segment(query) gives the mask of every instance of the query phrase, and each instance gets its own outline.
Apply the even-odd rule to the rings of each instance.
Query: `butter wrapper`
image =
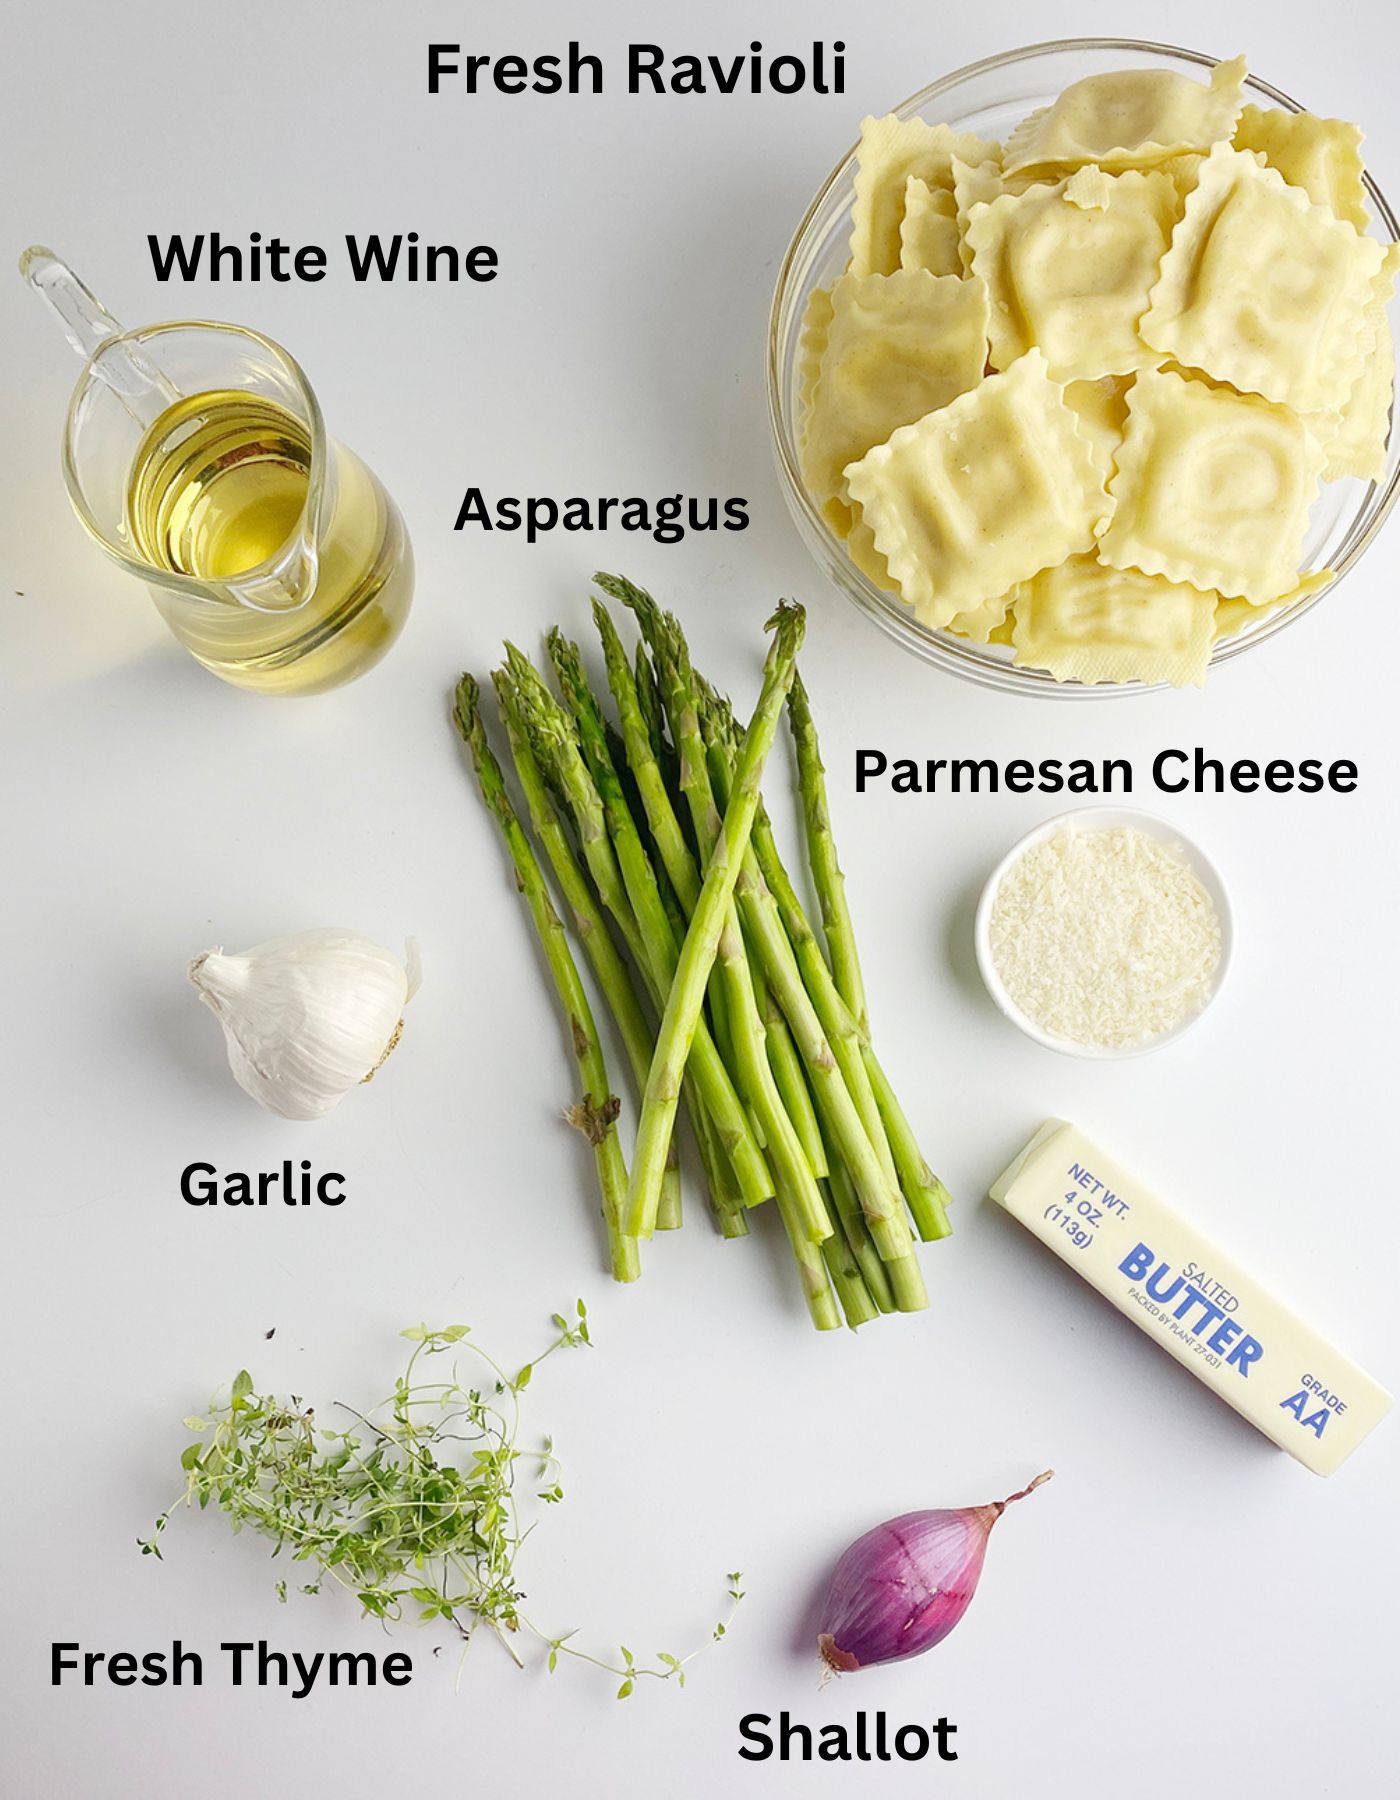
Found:
[[[1072,1125],[1054,1120],[1045,1123],[990,1189],[990,1198],[1012,1214],[1138,1326],[1272,1441],[1321,1476],[1333,1473],[1392,1406],[1392,1395],[1277,1299],[1264,1285]]]

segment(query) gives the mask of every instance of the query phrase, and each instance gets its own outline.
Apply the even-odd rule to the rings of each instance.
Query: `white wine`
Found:
[[[328,489],[313,529],[317,575],[303,605],[261,610],[224,594],[196,604],[159,588],[160,571],[232,587],[278,557],[301,528],[311,482],[313,447],[306,425],[281,403],[246,389],[203,391],[178,400],[156,418],[138,445],[126,482],[123,530],[133,554],[151,567],[155,597],[171,628],[197,659],[228,682],[267,693],[302,694],[333,687],[365,671],[393,642],[408,611],[413,581],[411,548],[397,507],[371,472],[341,445],[329,445]]]

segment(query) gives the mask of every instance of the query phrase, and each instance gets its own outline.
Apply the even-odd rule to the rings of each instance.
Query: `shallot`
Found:
[[[908,1659],[939,1644],[961,1620],[975,1593],[991,1528],[1008,1506],[1052,1478],[1048,1469],[1007,1499],[975,1507],[907,1513],[879,1525],[854,1542],[839,1560],[823,1603],[818,1645],[825,1670],[844,1674],[870,1665]]]

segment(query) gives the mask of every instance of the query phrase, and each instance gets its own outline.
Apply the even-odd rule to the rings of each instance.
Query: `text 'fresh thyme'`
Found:
[[[414,1671],[408,1653],[319,1652],[307,1657],[298,1652],[282,1653],[260,1640],[253,1642],[220,1643],[228,1685],[289,1689],[293,1699],[304,1699],[317,1687],[407,1687]],[[105,1683],[116,1686],[204,1686],[204,1656],[175,1639],[168,1652],[84,1651],[78,1643],[54,1643],[51,1647],[51,1684],[58,1687],[66,1681],[87,1687]]]

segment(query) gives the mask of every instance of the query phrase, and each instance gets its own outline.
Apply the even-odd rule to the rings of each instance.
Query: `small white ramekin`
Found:
[[[1233,912],[1226,886],[1214,862],[1176,827],[1150,814],[1130,808],[1098,807],[1064,812],[1044,822],[1018,840],[993,870],[982,891],[975,919],[975,953],[984,984],[999,1010],[1028,1037],[1047,1048],[1071,1056],[1094,1060],[1119,1060],[1147,1054],[1177,1040],[1199,1020],[1216,998],[1228,973],[1234,942]],[[1133,828],[1177,850],[1195,874],[1215,907],[1221,930],[1220,956],[1208,1000],[1177,1026],[1144,1043],[1119,1049],[1081,1044],[1048,1034],[1028,1018],[1009,996],[994,964],[990,941],[991,913],[1000,884],[1017,859],[1061,830],[1071,828],[1086,832]]]

